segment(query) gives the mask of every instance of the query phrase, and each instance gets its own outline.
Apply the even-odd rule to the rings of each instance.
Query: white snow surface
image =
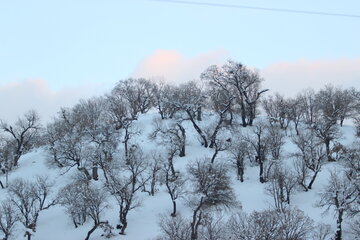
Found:
[[[117,235],[110,239],[141,240],[154,239],[159,233],[158,220],[160,214],[170,214],[172,210],[172,202],[164,186],[159,186],[155,196],[150,196],[146,193],[140,192],[143,201],[141,206],[129,212],[128,219],[128,227],[125,235],[118,235],[118,230],[114,229]],[[76,229],[62,206],[58,205],[47,210],[41,211],[36,231],[32,238],[34,240],[75,240],[84,239],[92,226],[91,220]],[[78,170],[74,168],[67,172],[62,169],[50,167],[46,164],[46,153],[45,148],[39,148],[21,157],[18,168],[9,174],[10,183],[16,178],[31,179],[38,175],[47,175],[55,184],[52,197],[56,196],[57,191],[70,182],[72,176]],[[252,166],[246,165],[244,180],[243,184],[236,179],[235,167],[229,169],[232,177],[234,190],[238,199],[241,203],[243,211],[250,213],[255,210],[264,210],[273,206],[273,200],[264,191],[264,184],[260,183],[258,179],[259,171],[258,166]],[[337,166],[337,163],[327,163],[319,174],[311,191],[305,192],[300,189],[292,198],[292,204],[302,210],[315,221],[330,224],[335,232],[336,219],[331,211],[326,214],[322,214],[324,210],[313,206],[318,199],[318,194],[327,182],[329,170]],[[186,129],[187,138],[186,157],[175,159],[175,169],[185,172],[188,162],[205,156],[212,157],[213,149],[205,148],[198,142],[198,135],[193,128],[190,122],[182,123]],[[140,116],[135,123],[141,134],[136,137],[136,142],[140,144],[144,152],[149,154],[154,151],[162,152],[165,148],[157,141],[151,140],[147,137],[152,130],[152,120],[159,115],[154,111]],[[109,200],[110,208],[106,210],[103,218],[115,227],[118,222],[118,205],[110,195]],[[341,128],[343,134],[342,143],[351,144],[355,138],[355,131],[353,126],[346,125]],[[292,159],[287,155],[295,150],[289,139],[283,150],[283,160],[291,165]],[[191,210],[187,207],[185,199],[178,199],[178,212],[185,216],[190,216]],[[24,230],[19,222],[11,239],[24,239]],[[90,239],[107,239],[101,236],[103,230],[97,229],[92,235]],[[221,152],[215,161],[229,161],[226,152]],[[7,189],[0,189],[0,201],[7,198]],[[345,221],[344,238],[350,239],[347,235]],[[241,129],[241,132],[250,131],[251,127]],[[0,174],[0,180],[5,183],[5,177]],[[102,184],[101,174],[98,184]],[[201,124],[207,124],[204,120]]]

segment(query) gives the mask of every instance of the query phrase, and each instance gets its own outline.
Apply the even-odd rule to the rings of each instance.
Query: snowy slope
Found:
[[[150,196],[146,193],[139,194],[143,200],[142,206],[130,212],[128,218],[128,226],[125,237],[117,235],[112,239],[122,239],[133,240],[152,239],[158,235],[158,219],[160,214],[171,214],[172,204],[169,196],[165,191],[164,186],[158,186],[159,191],[154,196]],[[32,239],[37,240],[75,240],[84,239],[93,224],[89,222],[75,229],[70,219],[66,214],[63,207],[55,206],[40,213],[37,230]],[[18,177],[30,179],[37,175],[48,175],[50,180],[54,181],[53,198],[57,191],[71,181],[71,176],[78,170],[74,168],[67,172],[62,169],[49,168],[46,163],[46,153],[44,147],[33,151],[21,157],[19,168],[9,174],[10,181]],[[267,209],[273,206],[272,198],[265,193],[264,185],[258,182],[258,166],[247,166],[245,172],[245,181],[242,183],[236,179],[235,168],[231,168],[231,175],[236,196],[241,203],[244,211],[250,213],[255,210]],[[308,192],[298,191],[292,199],[292,205],[295,205],[316,221],[330,224],[335,230],[335,219],[332,214],[322,215],[323,210],[313,206],[318,198],[317,194],[322,188],[326,182],[329,174],[328,169],[336,167],[338,163],[327,163],[320,173],[314,185],[313,189]],[[187,134],[186,158],[175,157],[175,168],[184,172],[188,162],[206,156],[211,157],[213,149],[206,149],[199,143],[197,134],[189,122],[184,122]],[[149,139],[148,136],[152,129],[152,119],[159,116],[156,112],[152,112],[139,117],[135,124],[142,133],[136,137],[136,142],[142,146],[145,153],[149,154],[154,151],[162,152],[164,149],[159,142]],[[114,227],[118,222],[118,204],[109,196],[109,207],[104,215]],[[341,141],[349,145],[354,139],[354,128],[348,125],[341,128],[344,136]],[[178,211],[184,216],[190,216],[191,212],[184,199],[178,199]],[[284,161],[291,164],[292,159],[287,155],[294,151],[294,145],[290,143],[289,139],[283,150]],[[19,223],[16,228],[14,239],[23,239],[23,229]],[[100,236],[102,232],[99,228],[92,235],[91,239],[106,239]],[[215,161],[228,161],[227,154],[223,151]],[[0,189],[0,200],[6,199],[7,193],[5,189]],[[0,179],[4,181],[4,176],[0,174]],[[249,127],[241,131],[249,131]]]

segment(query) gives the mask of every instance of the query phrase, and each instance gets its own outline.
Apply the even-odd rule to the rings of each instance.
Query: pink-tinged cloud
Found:
[[[7,120],[5,121],[13,122],[20,116],[21,116],[30,109],[34,109],[39,113],[43,123],[48,122],[60,109],[60,107],[72,107],[80,98],[88,98],[96,94],[96,86],[81,86],[74,88],[67,88],[57,91],[51,90],[45,80],[24,80],[22,81],[15,81],[4,85],[0,85],[0,119]]]
[[[322,88],[324,85],[329,84],[346,88],[352,86],[360,90],[360,58],[355,59],[346,59],[324,60],[319,60],[315,61],[309,60],[301,60],[294,62],[285,62],[275,63],[259,71],[264,79],[264,86],[268,88],[273,92],[279,92],[287,96],[293,96],[301,90],[310,87],[317,89]]]
[[[220,50],[213,51],[205,53],[192,57],[186,57],[180,53],[176,51],[170,50],[158,50],[154,52],[154,54],[144,59],[137,67],[131,77],[142,77],[156,79],[162,79],[168,82],[174,83],[178,83],[199,79],[201,73],[208,67],[215,64],[220,65],[224,63],[228,57],[228,53],[224,50],[220,49]]]

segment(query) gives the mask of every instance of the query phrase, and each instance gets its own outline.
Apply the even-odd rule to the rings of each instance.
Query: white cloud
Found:
[[[273,92],[279,92],[287,96],[292,96],[305,88],[311,87],[317,90],[327,84],[332,84],[336,86],[348,87],[352,86],[360,90],[360,58],[358,59],[346,59],[324,60],[310,61],[312,60],[301,60],[294,62],[285,62],[275,63],[265,68],[260,71],[261,76],[265,79],[264,86],[268,88]]]
[[[178,83],[185,82],[190,80],[199,79],[200,75],[205,69],[211,65],[218,64],[223,64],[228,56],[228,53],[222,49],[205,53],[192,57],[186,57],[180,53],[176,51],[169,50],[165,50],[159,49],[152,55],[144,59],[137,67],[132,75],[134,77],[156,78],[160,78],[172,83]]]
[[[74,88],[65,88],[58,91],[51,90],[45,80],[24,80],[22,81],[17,81],[5,84],[0,86],[0,118],[10,122],[14,122],[19,117],[29,110],[32,109],[36,110],[40,115],[42,122],[44,123],[48,121],[59,111],[60,107],[70,107],[76,103],[79,99],[91,97],[97,93],[98,86],[89,85],[85,86],[81,86]]]

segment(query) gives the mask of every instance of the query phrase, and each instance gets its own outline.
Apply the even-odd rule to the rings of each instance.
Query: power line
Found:
[[[289,9],[275,8],[261,7],[249,6],[233,4],[212,3],[208,2],[197,2],[182,0],[147,0],[150,1],[162,2],[180,4],[194,5],[207,6],[215,7],[234,8],[240,9],[259,10],[266,11],[279,12],[294,13],[298,14],[319,15],[328,16],[343,17],[356,18],[360,18],[360,15],[352,14],[347,14],[330,12],[310,11],[301,10]]]

